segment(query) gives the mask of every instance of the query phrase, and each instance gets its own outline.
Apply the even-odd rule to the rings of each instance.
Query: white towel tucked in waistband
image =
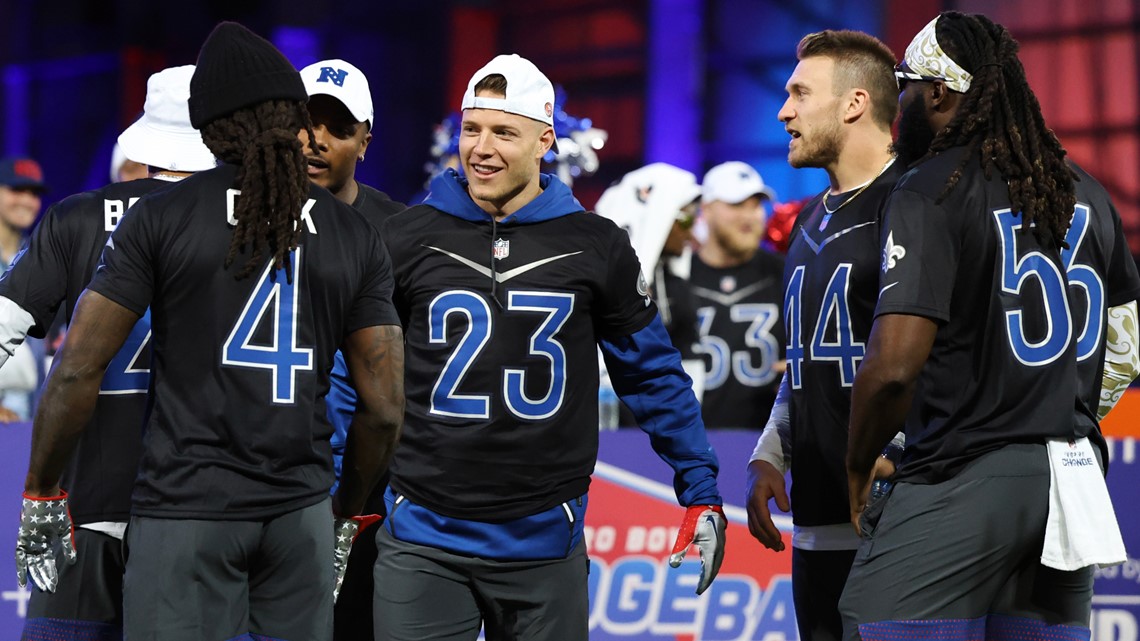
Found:
[[[1094,564],[1107,567],[1126,561],[1126,552],[1105,481],[1091,444],[1086,437],[1073,442],[1063,439],[1052,439],[1047,442],[1050,470],[1049,511],[1041,560],[1042,565],[1065,571],[1077,570]]]

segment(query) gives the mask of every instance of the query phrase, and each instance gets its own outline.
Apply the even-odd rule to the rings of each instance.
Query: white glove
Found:
[[[19,587],[26,587],[29,574],[35,584],[43,591],[54,592],[58,583],[58,570],[53,546],[56,540],[60,540],[64,557],[69,564],[74,564],[78,558],[73,541],[73,528],[69,511],[66,491],[54,497],[30,497],[25,494],[23,499],[20,525],[15,555],[18,583]]]
[[[726,520],[721,505],[700,505],[688,507],[681,527],[669,558],[670,567],[679,567],[691,544],[698,547],[702,566],[696,594],[700,595],[709,587],[718,573],[723,560],[726,534]]]

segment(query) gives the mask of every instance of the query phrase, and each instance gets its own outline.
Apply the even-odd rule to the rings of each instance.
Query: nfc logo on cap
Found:
[[[348,70],[337,69],[330,67],[320,67],[320,75],[316,82],[331,82],[339,86],[343,86],[345,79],[348,74]]]

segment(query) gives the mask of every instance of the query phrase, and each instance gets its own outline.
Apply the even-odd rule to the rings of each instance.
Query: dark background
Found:
[[[407,201],[423,188],[433,126],[456,108],[470,74],[496,54],[515,52],[530,58],[567,92],[566,111],[609,132],[598,175],[574,184],[581,201],[591,207],[607,184],[647,162],[667,161],[699,173],[726,159],[753,163],[784,201],[809,196],[825,187],[825,175],[819,170],[793,171],[786,164],[787,136],[775,116],[785,97],[784,82],[795,66],[794,46],[804,34],[826,28],[855,28],[880,36],[900,57],[912,36],[943,8],[985,12],[1008,27],[1022,43],[1022,59],[1048,119],[1075,158],[1109,188],[1122,215],[1135,252],[1140,250],[1140,159],[1137,67],[1140,0],[630,0],[459,0],[415,3],[350,0],[147,3],[123,0],[6,0],[0,7],[0,153],[30,155],[42,163],[51,189],[44,204],[107,183],[113,139],[141,112],[148,74],[168,66],[193,63],[201,43],[218,20],[236,19],[274,42],[299,67],[324,58],[342,57],[361,68],[369,77],[376,109],[375,137],[357,178]]]

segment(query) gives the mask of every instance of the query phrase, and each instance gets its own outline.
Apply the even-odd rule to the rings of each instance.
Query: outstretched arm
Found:
[[[404,412],[404,360],[403,333],[399,326],[383,325],[361,329],[348,336],[342,350],[357,397],[356,408],[347,432],[341,479],[334,505],[337,515],[347,517],[358,515],[363,508],[367,498],[387,468],[398,439]]]
[[[122,346],[140,316],[129,309],[94,291],[88,290],[79,298],[71,324],[45,384],[45,389],[34,420],[30,462],[25,484],[25,495],[32,497],[50,497],[59,495],[59,480],[81,434],[93,413],[103,375],[110,361]]]

